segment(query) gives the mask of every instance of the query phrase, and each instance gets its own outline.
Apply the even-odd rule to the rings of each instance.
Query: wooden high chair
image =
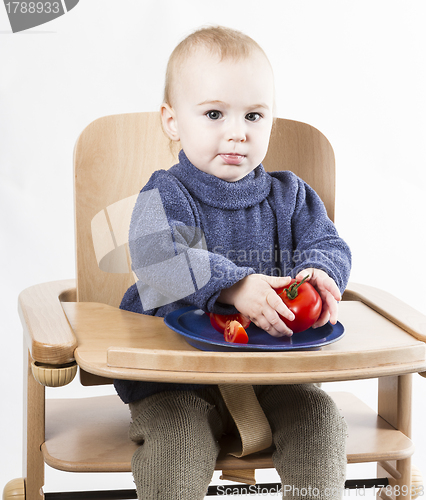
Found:
[[[345,328],[345,337],[317,351],[267,352],[204,352],[191,347],[182,337],[165,326],[162,318],[139,315],[117,309],[124,292],[134,282],[127,247],[127,229],[136,195],[155,169],[168,169],[176,160],[162,131],[158,113],[135,113],[101,118],[89,125],[78,139],[75,150],[75,189],[77,278],[37,285],[23,291],[19,298],[19,311],[23,326],[28,363],[25,367],[25,392],[26,396],[23,477],[10,481],[4,490],[4,500],[37,500],[43,498],[44,464],[68,472],[109,472],[130,471],[130,459],[137,446],[127,436],[130,417],[128,409],[116,396],[61,400],[45,399],[45,386],[60,386],[71,382],[79,366],[82,386],[110,383],[113,378],[193,383],[276,384],[305,383],[379,378],[378,410],[374,411],[349,393],[332,394],[348,423],[349,431],[347,454],[348,463],[377,462],[381,498],[409,499],[412,485],[419,482],[411,468],[412,443],[410,439],[411,413],[411,373],[426,371],[426,317],[390,295],[366,286],[352,284],[345,293],[338,318]],[[267,170],[290,169],[309,183],[323,199],[329,215],[333,220],[335,179],[333,151],[327,139],[313,127],[294,121],[278,119],[274,128],[269,150],[264,165]],[[253,484],[255,468],[273,468],[270,452],[262,452],[239,459],[221,454],[216,469],[227,471],[223,476]],[[110,492],[89,498],[134,498],[134,492]],[[53,500],[59,495],[48,493],[45,498]]]

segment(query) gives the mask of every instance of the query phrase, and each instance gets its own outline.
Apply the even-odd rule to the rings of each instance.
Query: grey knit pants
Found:
[[[214,469],[219,449],[217,440],[225,433],[235,432],[235,426],[216,385],[196,391],[180,391],[159,393],[131,405],[132,423],[130,429],[130,438],[141,445],[132,457],[132,470],[139,500],[200,500],[205,497]],[[346,470],[346,425],[334,402],[323,390],[312,384],[276,386],[255,386],[255,391],[272,429],[274,445],[273,462],[282,482],[283,498],[305,500],[335,500],[342,497]]]

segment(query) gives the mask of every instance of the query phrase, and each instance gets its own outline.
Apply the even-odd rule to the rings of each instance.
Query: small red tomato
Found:
[[[229,320],[232,321],[234,320],[239,322],[245,330],[250,325],[251,321],[246,317],[239,313],[227,315],[222,315],[213,313],[209,313],[211,325],[219,332],[224,333],[227,321]]]
[[[224,335],[225,341],[233,343],[247,344],[249,339],[246,331],[242,325],[238,321],[234,320],[230,320],[228,319],[225,326]]]
[[[318,319],[322,310],[322,301],[320,296],[313,286],[305,280],[310,276],[306,276],[300,283],[295,280],[291,281],[287,288],[276,289],[276,291],[287,307],[292,311],[295,316],[295,320],[291,321],[279,315],[285,324],[295,333],[301,332],[311,327]]]

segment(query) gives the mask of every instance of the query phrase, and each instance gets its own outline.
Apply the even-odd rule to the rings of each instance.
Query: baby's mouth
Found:
[[[234,153],[228,153],[224,154],[220,154],[221,159],[222,158],[224,162],[230,165],[238,165],[242,162],[245,157],[246,156]]]

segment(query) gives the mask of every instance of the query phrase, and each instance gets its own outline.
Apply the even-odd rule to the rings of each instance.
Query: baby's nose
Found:
[[[230,125],[228,129],[228,140],[230,140],[236,142],[244,142],[246,139],[246,135],[245,124],[242,123],[236,120],[230,124]]]

